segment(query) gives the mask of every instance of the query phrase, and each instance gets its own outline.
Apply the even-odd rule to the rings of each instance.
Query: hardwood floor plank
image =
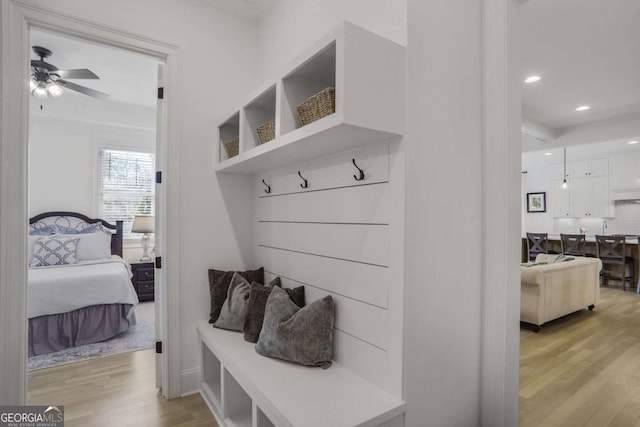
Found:
[[[543,325],[539,334],[521,328],[520,413],[520,426],[526,427],[579,426],[599,427],[604,426],[640,426],[640,296],[633,292],[601,288],[601,299],[593,312],[584,310]]]
[[[155,350],[143,350],[29,372],[28,377],[28,404],[44,405],[59,404],[65,406],[65,425],[70,427],[77,426],[87,427],[120,426],[171,426],[198,427],[203,426],[216,427],[217,425],[211,413],[199,394],[169,401],[165,400],[155,388]]]

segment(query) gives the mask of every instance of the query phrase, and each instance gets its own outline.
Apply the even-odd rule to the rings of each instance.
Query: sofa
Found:
[[[600,272],[603,264],[596,258],[582,257],[576,256],[569,260],[560,261],[563,256],[544,254],[539,254],[532,265],[523,264],[521,268],[521,321],[533,325],[534,331],[538,332],[542,324],[582,309],[587,308],[592,311],[600,295]]]

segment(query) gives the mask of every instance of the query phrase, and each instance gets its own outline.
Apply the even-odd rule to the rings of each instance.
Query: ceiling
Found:
[[[73,82],[109,94],[111,101],[151,107],[155,107],[156,103],[157,81],[159,60],[142,54],[130,52],[126,50],[41,30],[33,29],[30,34],[32,44],[50,49],[53,53],[46,61],[62,69],[88,68],[99,76],[99,80],[68,79]],[[86,96],[66,89],[60,100],[70,96]],[[31,59],[38,59],[35,54],[31,51]],[[96,99],[95,102],[105,102]]]
[[[237,14],[253,19],[258,19],[263,16],[270,7],[276,0],[202,0],[213,6],[219,7]]]
[[[522,33],[523,79],[530,75],[539,75],[543,78],[539,83],[523,84],[523,117],[549,128],[558,129],[623,116],[640,115],[640,0],[528,0],[522,4]],[[591,110],[580,112],[574,111],[579,105],[591,105]]]

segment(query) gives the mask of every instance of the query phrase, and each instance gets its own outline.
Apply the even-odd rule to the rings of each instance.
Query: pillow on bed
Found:
[[[210,296],[210,316],[209,323],[215,323],[219,316],[223,305],[226,299],[230,283],[235,271],[222,271],[209,268],[208,273]],[[254,281],[264,285],[264,270],[262,267],[256,270],[251,270],[237,273],[250,283]]]
[[[303,308],[298,307],[290,298],[286,291],[276,286],[271,292],[268,298],[266,307],[263,327],[255,348],[256,352],[262,355],[289,361],[309,366],[319,366],[325,369],[331,366],[333,354],[333,336],[335,309],[332,297],[328,296],[315,301]]]
[[[46,225],[42,226],[37,226],[39,227],[30,226],[29,231],[29,235],[34,236],[42,236],[53,235],[56,231],[56,227],[53,225]]]
[[[32,267],[38,267],[60,265],[77,264],[76,254],[78,238],[70,238],[58,236],[50,237],[42,237],[35,240],[33,247],[33,255],[29,265]]]
[[[97,260],[104,259],[111,257],[111,234],[106,232],[95,232],[97,233],[83,234],[71,234],[73,235],[59,234],[54,235],[64,238],[73,238],[78,239],[77,250],[77,261]]]
[[[101,223],[93,223],[95,224],[90,224],[83,228],[79,229],[59,225],[55,225],[56,232],[59,234],[69,235],[84,234],[96,233],[105,231]]]
[[[248,304],[247,312],[245,317],[243,330],[245,342],[257,343],[263,325],[266,305],[269,295],[275,286],[281,287],[280,277],[277,277],[268,284],[263,286],[255,282],[251,283],[251,287]],[[285,289],[292,301],[296,303],[299,307],[304,307],[305,303],[304,285],[293,289]]]

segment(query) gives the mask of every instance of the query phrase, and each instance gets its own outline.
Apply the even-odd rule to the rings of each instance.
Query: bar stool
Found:
[[[582,234],[564,234],[560,233],[561,243],[561,253],[564,255],[583,256],[583,257],[587,256],[586,249],[586,236]]]
[[[603,268],[601,272],[601,285],[606,281],[607,277],[622,281],[623,291],[625,290],[626,281],[629,280],[632,287],[635,282],[635,272],[634,259],[625,255],[626,243],[625,236],[611,236],[595,235],[597,256],[603,262]],[[619,276],[613,267],[622,266],[622,271]],[[630,266],[630,274],[626,275],[626,267]],[[608,265],[610,269],[605,269]]]
[[[526,233],[527,241],[528,261],[534,261],[539,253],[549,254],[548,245],[548,233]]]

